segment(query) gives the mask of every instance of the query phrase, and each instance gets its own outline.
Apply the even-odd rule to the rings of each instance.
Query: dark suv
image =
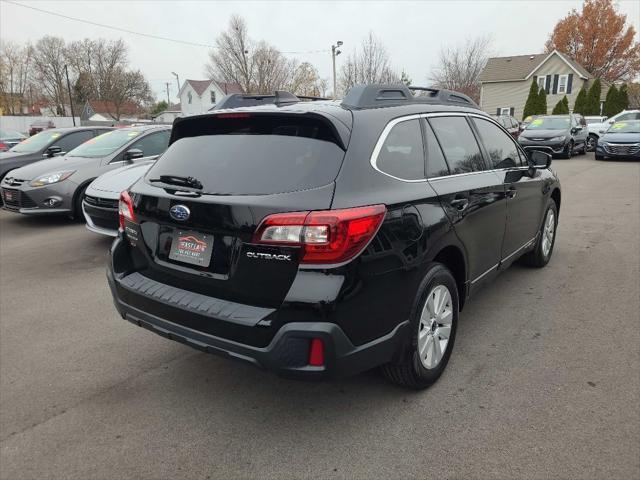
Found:
[[[587,139],[589,134],[587,125],[583,116],[579,114],[570,114],[566,115],[541,115],[532,120],[520,134],[518,141],[523,148],[540,150],[569,159],[574,153],[585,154],[588,147]]]
[[[132,323],[204,351],[246,361],[290,377],[315,378],[353,374],[379,366],[392,381],[413,388],[427,387],[440,376],[452,352],[459,311],[469,296],[520,257],[537,268],[545,265],[552,255],[560,202],[558,178],[549,170],[551,156],[535,150],[529,158],[505,130],[465,96],[451,91],[425,89],[419,97],[405,86],[370,85],[353,87],[343,101],[298,102],[291,94],[281,94],[274,104],[182,118],[175,121],[168,150],[120,199],[120,232],[111,249],[107,276],[119,314]]]

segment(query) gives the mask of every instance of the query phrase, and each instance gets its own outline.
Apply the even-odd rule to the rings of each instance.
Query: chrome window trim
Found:
[[[407,121],[419,119],[423,116],[420,114],[412,114],[405,116],[396,118],[390,121],[385,127],[380,135],[370,158],[370,163],[373,168],[380,173],[397,180],[409,183],[422,183],[426,182],[426,178],[420,179],[412,179],[414,180],[400,178],[383,171],[377,166],[378,157],[383,146],[391,130],[398,124]],[[423,148],[424,153],[424,143],[422,140]]]
[[[378,172],[393,179],[408,183],[423,183],[432,181],[436,181],[447,178],[453,178],[463,176],[481,174],[489,172],[498,172],[512,170],[528,170],[528,167],[519,166],[510,168],[490,169],[472,172],[468,172],[443,176],[411,180],[394,176],[381,170],[377,165],[378,156],[386,139],[392,128],[401,122],[424,118],[451,117],[474,117],[486,120],[496,125],[510,138],[509,134],[497,121],[487,114],[480,114],[472,112],[432,112],[434,113],[411,114],[393,119],[386,125],[379,137],[370,158],[370,165]],[[518,149],[522,154],[521,148],[516,142],[511,139]]]

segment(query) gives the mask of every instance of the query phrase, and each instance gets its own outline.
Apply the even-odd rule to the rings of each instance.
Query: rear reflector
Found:
[[[324,345],[322,339],[316,338],[311,340],[309,354],[309,359],[308,364],[311,366],[324,366]]]
[[[386,213],[386,207],[382,205],[369,206],[335,210],[285,213],[276,214],[268,216],[261,222],[253,237],[253,243],[296,246],[301,247],[300,264],[336,264],[345,262],[360,254],[376,233]]]

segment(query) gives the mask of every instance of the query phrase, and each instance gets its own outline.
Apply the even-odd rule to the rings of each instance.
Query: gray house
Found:
[[[547,95],[547,102],[548,114],[552,111],[553,107],[566,95],[569,101],[569,106],[572,111],[578,93],[583,86],[588,88],[594,77],[580,65],[565,55],[557,51],[551,53],[490,58],[479,78],[481,84],[480,103],[481,109],[490,114],[510,114],[521,120],[523,111],[532,81],[536,82],[540,88],[545,88]],[[605,99],[607,87],[603,84],[601,101]]]

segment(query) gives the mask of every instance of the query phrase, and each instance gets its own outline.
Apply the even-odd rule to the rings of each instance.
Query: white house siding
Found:
[[[215,92],[215,99],[217,103],[225,94],[217,86],[213,81],[200,96],[196,92],[188,82],[184,82],[186,83],[181,90],[180,99],[181,110],[183,115],[188,115],[199,114],[207,112],[215,103],[211,101],[211,91]],[[189,92],[191,95],[191,103],[189,103]]]
[[[171,123],[177,118],[181,115],[181,113],[176,111],[165,111],[156,116],[153,120],[157,123]]]
[[[553,55],[543,63],[528,80],[487,83],[482,83],[481,108],[489,114],[496,114],[498,108],[513,107],[515,117],[522,120],[524,106],[533,80],[533,76],[573,74],[571,94],[567,94],[570,109],[572,109],[580,89],[586,82],[565,62],[558,55]],[[547,99],[547,112],[551,112],[558,101],[562,100],[565,94],[553,94],[553,76]]]
[[[37,121],[52,121],[56,127],[60,128],[73,126],[73,117],[42,116],[0,116],[0,129],[10,131],[16,131],[27,135],[31,124]],[[81,126],[81,121],[80,117],[75,117],[75,122],[77,126]]]

